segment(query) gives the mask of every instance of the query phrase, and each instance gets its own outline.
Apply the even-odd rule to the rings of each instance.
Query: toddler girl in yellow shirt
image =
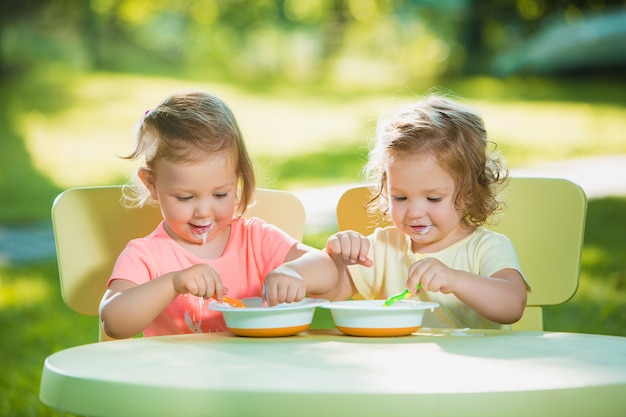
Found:
[[[388,216],[394,226],[378,229],[368,237],[354,231],[339,232],[329,238],[326,248],[337,266],[340,277],[339,284],[324,297],[336,300],[349,298],[384,299],[408,289],[414,291],[421,283],[421,288],[416,295],[418,299],[437,302],[441,307],[425,316],[423,327],[492,328],[520,320],[526,304],[528,285],[523,277],[515,249],[508,238],[483,227],[493,213],[500,209],[501,204],[497,197],[498,187],[506,182],[508,172],[501,161],[489,152],[489,143],[482,118],[464,105],[445,97],[433,95],[402,107],[389,117],[379,122],[375,144],[371,150],[365,172],[373,184],[373,194],[369,206],[370,211]]]

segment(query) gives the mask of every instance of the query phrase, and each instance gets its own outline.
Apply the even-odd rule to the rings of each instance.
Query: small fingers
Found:
[[[296,285],[290,286],[286,290],[284,294],[284,298],[278,300],[278,304],[283,303],[289,303],[296,302],[302,300],[305,296],[306,291],[301,285]]]
[[[208,285],[207,280],[202,276],[201,276],[197,278],[199,279],[194,280],[195,286],[195,292],[193,292],[189,291],[194,295],[200,297],[205,297],[208,291]]]
[[[210,281],[212,285],[211,291],[205,294],[205,298],[209,298],[213,296],[213,297],[218,299],[221,300],[226,293],[227,291],[223,286],[221,281],[222,280],[218,279],[216,280],[212,280]]]
[[[370,242],[366,237],[357,232],[352,231],[338,232],[327,240],[326,252],[334,258],[336,263],[339,258],[346,264],[361,264],[368,267],[373,265],[373,262],[367,257],[370,246]]]
[[[407,286],[413,293],[417,293],[423,287],[427,286],[427,283],[423,279],[423,260],[419,260],[411,265],[409,269],[408,275]]]
[[[208,265],[196,265],[197,268],[193,270],[193,281],[195,285],[195,291],[188,291],[193,295],[207,299],[212,297],[221,300],[224,295],[224,289],[219,275],[220,274]]]
[[[342,255],[345,260],[351,263],[364,262],[367,258],[367,253],[369,249],[369,240],[363,237],[362,235],[354,233],[346,233],[341,236],[340,242]]]
[[[197,282],[194,280],[191,280],[183,282],[183,288],[178,292],[187,293],[193,295],[197,295],[199,291]]]
[[[274,306],[283,302],[286,296],[286,292],[285,287],[281,286],[272,285],[266,288],[264,297],[267,302],[268,306]]]
[[[443,286],[447,286],[449,281],[450,271],[447,267],[438,260],[433,258],[426,257],[412,264],[409,270],[409,275],[407,283],[408,288],[415,288],[415,292],[420,289],[431,292],[441,292]],[[420,288],[417,287],[419,284]]]
[[[288,280],[283,280],[267,285],[267,280],[264,288],[263,297],[267,305],[272,306],[283,303],[289,303],[302,300],[306,294],[306,287],[302,281],[291,278]]]
[[[326,252],[330,255],[341,255],[341,250],[340,237],[336,235],[329,237],[326,247]]]

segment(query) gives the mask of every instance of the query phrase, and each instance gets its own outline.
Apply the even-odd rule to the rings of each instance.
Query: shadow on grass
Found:
[[[574,102],[592,104],[626,105],[626,97],[623,93],[624,89],[624,77],[618,77],[611,78],[598,76],[597,77],[585,76],[579,77],[573,76],[561,76],[557,78],[524,76],[501,79],[490,77],[467,78],[446,82],[447,87],[462,97],[473,98],[487,97],[494,101],[509,101],[514,100],[525,101]]]

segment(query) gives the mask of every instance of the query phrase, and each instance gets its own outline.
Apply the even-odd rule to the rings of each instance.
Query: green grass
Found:
[[[583,251],[580,284],[578,291],[570,301],[562,305],[546,307],[544,316],[546,329],[553,330],[626,336],[626,259],[624,255],[626,251],[626,215],[626,197],[614,198],[593,199],[589,201]]]
[[[50,410],[39,401],[38,391],[43,363],[46,357],[56,351],[73,346],[97,341],[97,318],[78,315],[65,306],[61,298],[56,263],[51,262],[38,265],[0,267],[0,343],[2,355],[0,355],[0,392],[2,396],[0,403],[0,416],[58,416],[65,415]]]
[[[53,198],[65,187],[124,182],[133,167],[116,157],[131,150],[134,124],[141,114],[171,92],[198,87],[216,93],[231,105],[239,120],[258,168],[260,185],[287,189],[355,182],[365,159],[367,140],[371,135],[377,115],[411,96],[410,89],[420,94],[430,86],[403,86],[394,91],[361,93],[310,88],[267,88],[260,92],[250,92],[231,86],[118,74],[66,75],[48,67],[29,79],[0,85],[0,133],[2,148],[0,159],[0,225],[48,221]],[[512,166],[590,155],[626,153],[626,107],[625,84],[593,80],[584,84],[578,81],[472,79],[443,83],[477,107],[485,117],[491,137],[496,140]],[[45,357],[57,350],[97,340],[96,318],[79,316],[68,309],[61,299],[55,262],[33,265],[0,266],[0,394],[0,416],[61,416],[38,402],[40,371]],[[545,329],[626,336],[626,232],[626,196],[590,200],[589,205],[579,292],[567,304],[545,308]],[[305,236],[305,242],[321,248],[332,230]]]

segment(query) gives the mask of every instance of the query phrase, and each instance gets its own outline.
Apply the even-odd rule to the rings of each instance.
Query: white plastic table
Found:
[[[626,337],[549,332],[499,331],[423,331],[407,337],[387,338],[365,338],[344,336],[334,330],[312,330],[296,336],[281,338],[243,338],[224,333],[142,338],[84,345],[53,353],[44,362],[39,399],[52,408],[74,414],[105,417],[216,416],[382,417],[397,416],[552,416],[624,416],[626,411]]]

